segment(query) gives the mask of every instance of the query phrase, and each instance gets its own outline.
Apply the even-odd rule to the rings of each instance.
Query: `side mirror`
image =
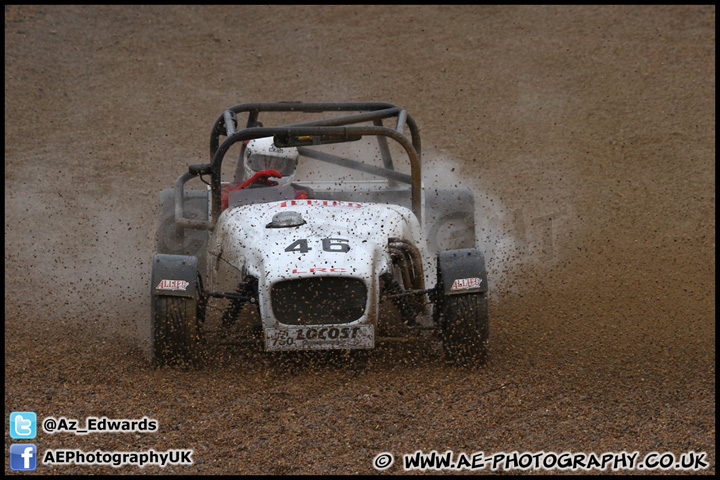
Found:
[[[194,176],[206,175],[212,173],[212,164],[193,164],[189,166],[189,173]]]

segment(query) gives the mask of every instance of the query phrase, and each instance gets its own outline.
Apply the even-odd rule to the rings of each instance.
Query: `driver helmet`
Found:
[[[296,171],[299,154],[297,148],[293,147],[280,148],[275,146],[273,141],[273,137],[266,137],[250,140],[247,144],[244,151],[244,167],[245,179],[248,179],[258,172],[265,170],[275,170],[282,174],[282,178],[276,180],[279,186],[291,183]]]

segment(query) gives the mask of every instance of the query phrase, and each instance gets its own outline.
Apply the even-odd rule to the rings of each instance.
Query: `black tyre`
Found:
[[[201,332],[197,299],[185,297],[162,295],[153,295],[152,302],[151,333],[151,351],[153,366],[175,365],[182,366],[197,366],[201,359]]]
[[[449,189],[425,189],[425,217],[424,221],[429,249],[434,252],[467,248],[475,248],[476,239],[475,222],[474,193],[466,187],[460,187]]]
[[[475,224],[472,212],[454,212],[444,216],[436,221],[429,230],[428,235],[428,245],[431,251],[440,251],[475,247]]]
[[[489,334],[488,301],[486,292],[443,296],[440,315],[440,323],[444,350],[449,358],[457,364],[472,365],[484,364],[487,360],[489,351]]]

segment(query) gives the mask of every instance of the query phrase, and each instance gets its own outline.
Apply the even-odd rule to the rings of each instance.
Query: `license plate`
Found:
[[[374,348],[374,325],[357,325],[355,326],[320,326],[304,327],[290,326],[282,328],[265,328],[265,345],[267,351],[306,350],[347,349]]]

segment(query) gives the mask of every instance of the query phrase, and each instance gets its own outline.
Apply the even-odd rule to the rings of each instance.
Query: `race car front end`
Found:
[[[302,265],[292,265],[284,271],[277,269],[268,269],[259,291],[259,304],[263,325],[266,351],[352,349],[374,349],[379,299],[377,271],[374,267],[381,267],[385,262],[380,248],[369,242],[348,238],[335,245],[347,245],[350,250],[337,261],[329,261],[326,255],[303,255]]]
[[[411,238],[419,228],[410,210],[399,206],[318,200],[272,202],[238,207],[227,211],[218,222],[217,242],[210,248],[209,280],[212,289],[224,292],[233,291],[238,282],[247,283],[248,278],[255,279],[257,287],[257,303],[266,351],[371,349],[375,347],[380,306],[381,287],[393,271],[392,243],[388,239]]]

